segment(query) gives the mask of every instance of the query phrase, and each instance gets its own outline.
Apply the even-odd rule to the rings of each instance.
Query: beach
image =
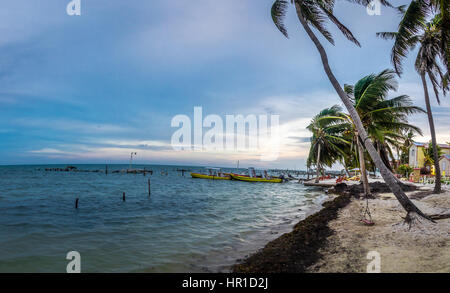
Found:
[[[328,237],[326,246],[318,250],[322,256],[321,260],[309,268],[308,272],[356,272],[361,273],[366,272],[366,268],[369,261],[366,257],[369,251],[377,251],[381,257],[381,272],[386,273],[450,272],[450,219],[437,220],[435,224],[423,219],[410,227],[401,219],[406,215],[404,211],[392,194],[379,194],[377,198],[369,200],[369,205],[375,226],[363,226],[358,220],[362,210],[365,206],[365,200],[352,200],[350,204],[340,211],[337,219],[331,221],[328,225],[334,232],[333,236]],[[448,190],[444,193],[429,196],[412,200],[425,214],[445,214],[450,212],[450,191]],[[421,191],[407,194],[412,198]]]
[[[321,211],[311,216],[297,224],[292,232],[286,234],[270,243],[264,248],[234,267],[234,272],[282,272],[339,273],[345,272],[354,273],[365,273],[370,260],[366,257],[371,250],[379,253],[381,262],[381,273],[450,272],[450,219],[444,219],[438,220],[434,223],[423,219],[409,227],[403,220],[406,214],[392,193],[380,193],[375,195],[375,199],[369,199],[369,206],[375,226],[367,226],[360,222],[361,216],[366,206],[366,200],[362,198],[358,199],[347,194],[337,195],[330,195],[330,199]],[[431,186],[418,185],[418,190],[406,193],[420,209],[427,214],[450,214],[450,192],[448,188],[441,194],[431,194]]]

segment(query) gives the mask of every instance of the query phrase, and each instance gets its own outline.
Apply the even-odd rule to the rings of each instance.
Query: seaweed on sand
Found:
[[[232,271],[236,273],[298,273],[305,272],[308,267],[316,262],[321,257],[319,250],[326,242],[326,238],[334,233],[328,226],[328,222],[336,218],[339,210],[347,205],[350,201],[350,194],[346,193],[329,202],[324,203],[324,208],[318,212],[308,217],[294,226],[293,231],[285,234],[278,238],[270,242],[261,250],[245,259],[242,263],[238,263],[232,267]]]

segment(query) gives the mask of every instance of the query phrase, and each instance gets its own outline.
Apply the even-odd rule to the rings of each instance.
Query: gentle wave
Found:
[[[193,179],[186,173],[184,178],[178,170],[179,166],[134,166],[154,170],[153,176],[138,174],[111,174],[113,170],[126,169],[126,165],[109,165],[109,174],[82,172],[46,172],[44,168],[53,168],[65,166],[22,166],[0,167],[0,185],[3,189],[0,198],[0,272],[65,272],[67,252],[75,250],[81,253],[83,272],[210,272],[225,271],[240,258],[261,248],[269,241],[288,231],[310,211],[319,209],[326,196],[322,193],[296,183],[272,184]],[[75,165],[79,169],[104,170],[105,165]],[[151,179],[151,197],[148,196],[147,181]],[[75,198],[79,198],[79,209],[74,208]],[[196,171],[202,171],[197,167],[182,167]],[[122,201],[122,192],[126,192],[126,202]],[[159,174],[164,170],[169,172],[167,176]]]

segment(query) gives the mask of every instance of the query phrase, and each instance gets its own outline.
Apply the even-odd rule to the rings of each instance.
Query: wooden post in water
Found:
[[[149,178],[148,180],[148,194],[150,197],[151,193],[151,182]]]
[[[123,200],[125,203],[126,199],[125,192],[123,192]]]
[[[108,172],[108,165],[106,165],[105,168],[105,173],[107,176]]]
[[[78,209],[79,198],[76,198],[75,203],[75,209]]]

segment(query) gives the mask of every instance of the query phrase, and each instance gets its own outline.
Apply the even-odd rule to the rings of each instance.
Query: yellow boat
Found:
[[[230,174],[232,179],[241,181],[252,182],[257,182],[276,183],[282,183],[283,181],[283,179],[279,178],[274,178],[272,177],[269,179],[264,178],[260,177],[251,177],[242,175],[234,174]]]
[[[208,179],[215,180],[231,180],[231,176],[225,174],[221,176],[209,175],[197,173],[191,173],[192,178]]]
[[[231,178],[230,174],[221,172],[221,169],[219,168],[207,168],[208,174],[195,173],[191,173],[192,178],[208,179],[215,180],[231,180]]]

